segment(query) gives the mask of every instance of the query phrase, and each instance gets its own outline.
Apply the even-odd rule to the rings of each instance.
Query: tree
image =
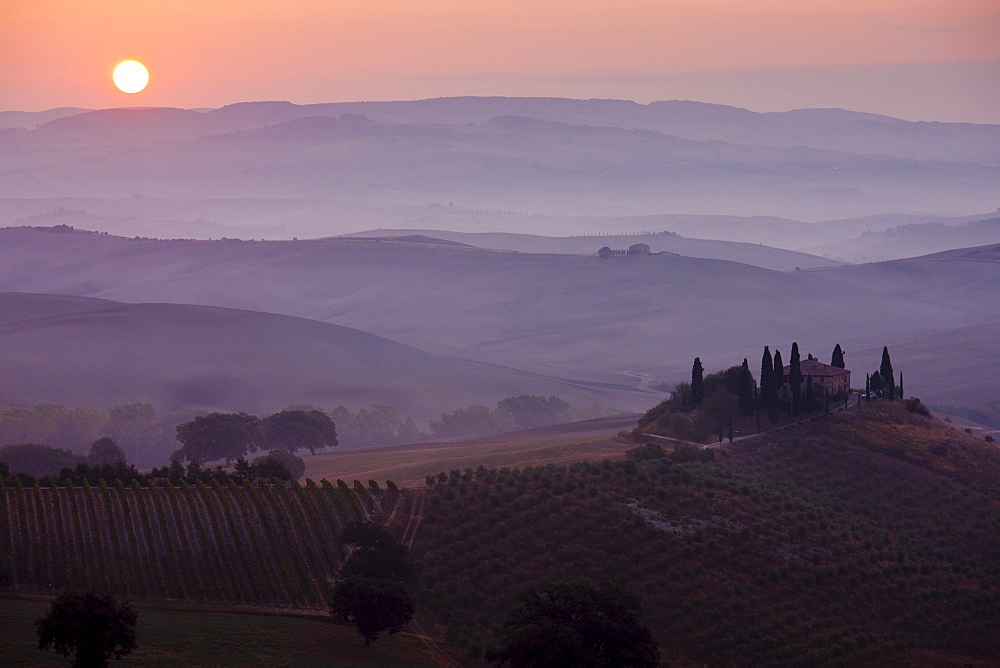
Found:
[[[233,414],[213,413],[176,426],[178,440],[183,444],[175,454],[184,460],[203,462],[218,460],[225,460],[227,464],[250,452],[254,452],[263,447],[265,440],[260,418],[242,412]]]
[[[104,464],[113,464],[126,461],[126,457],[124,453],[114,440],[108,437],[104,437],[95,441],[91,444],[87,458],[87,462],[92,466],[98,466]]]
[[[840,368],[845,368],[844,354],[839,343],[837,343],[833,351],[831,361],[831,365]]]
[[[791,414],[798,415],[801,410],[802,398],[802,379],[799,350],[797,342],[793,342],[791,351],[789,375],[789,382],[791,393]]]
[[[601,260],[606,260],[610,258],[612,254],[611,250],[608,246],[604,246],[597,251],[597,254]]]
[[[774,366],[772,372],[770,383],[768,402],[768,416],[772,425],[778,421],[779,411],[779,391],[784,382],[783,365],[780,351],[776,350],[774,354],[773,362]]]
[[[899,398],[904,398],[903,375],[900,371],[899,378],[899,386],[898,390]]]
[[[64,468],[72,468],[85,459],[81,456],[75,454],[68,449],[58,448],[36,443],[16,443],[8,445],[0,446],[0,460],[6,461],[13,473],[25,473],[38,477],[49,475],[56,475]]]
[[[156,422],[156,412],[154,407],[147,403],[135,403],[115,406],[108,409],[108,423],[104,431],[129,455],[128,459],[133,462],[137,461],[140,450],[150,447],[162,431]]]
[[[748,360],[744,358],[741,370],[741,374],[739,388],[739,411],[742,416],[747,417],[752,415],[755,407],[754,396],[753,378],[748,365]]]
[[[496,432],[500,423],[497,415],[486,406],[477,404],[458,409],[450,413],[441,413],[441,420],[431,420],[430,425],[431,432],[438,436],[446,437],[470,434],[486,434]]]
[[[765,345],[761,363],[761,371],[759,391],[759,408],[765,408],[768,406],[771,388],[771,378],[773,374],[773,363],[772,356],[767,346]]]
[[[808,375],[806,378],[805,408],[805,409],[808,414],[814,413],[814,394],[812,376]]]
[[[305,473],[305,463],[303,459],[282,449],[275,449],[270,451],[267,455],[255,458],[253,462],[257,468],[259,477],[267,477],[261,472],[266,472],[278,469],[267,469],[263,467],[274,467],[274,464],[278,464],[284,468],[290,475],[286,478],[283,474],[276,476],[282,479],[300,479]]]
[[[648,629],[640,624],[641,602],[637,596],[614,584],[605,583],[597,587],[580,583],[576,584],[547,584],[532,589],[520,597],[518,605],[511,610],[505,623],[501,647],[495,652],[488,653],[488,658],[498,661],[501,665],[561,667],[580,666],[658,666],[660,653]]]
[[[52,647],[57,653],[67,656],[74,654],[73,666],[105,666],[109,657],[120,659],[137,648],[135,629],[137,613],[125,602],[118,604],[111,595],[93,591],[68,590],[59,594],[51,604],[48,615],[37,619],[35,623],[39,639],[38,647],[41,651]]]
[[[894,380],[894,373],[887,346],[884,346],[882,356],[879,372],[882,383],[890,397],[891,401],[894,397],[895,393]]]
[[[342,568],[333,589],[330,606],[331,615],[337,624],[355,624],[367,647],[383,630],[394,634],[413,618],[414,605],[406,587],[414,578],[413,568],[408,559],[407,548],[399,543],[383,528],[371,522],[349,523],[342,534],[343,543],[356,547]]]
[[[883,391],[884,384],[882,380],[880,372],[876,370],[876,371],[871,374],[870,378],[870,382],[872,391],[877,392]]]
[[[268,446],[275,449],[280,448],[292,453],[301,448],[308,449],[313,455],[317,449],[339,445],[334,422],[325,412],[318,410],[286,410],[265,417],[261,422]]]
[[[333,589],[330,607],[334,622],[340,624],[354,624],[367,646],[384,630],[392,634],[396,633],[412,620],[414,609],[414,603],[402,585],[391,581],[355,576],[349,576],[338,580]]]
[[[565,400],[555,396],[543,397],[545,396],[524,394],[514,397],[507,397],[498,402],[498,411],[509,416],[517,429],[524,429],[555,424],[569,410],[570,406]]]
[[[691,403],[696,409],[700,406],[705,396],[704,389],[703,367],[699,357],[695,357],[692,368],[691,393]]]

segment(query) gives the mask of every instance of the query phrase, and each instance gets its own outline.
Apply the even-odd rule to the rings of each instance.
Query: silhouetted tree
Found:
[[[767,408],[770,398],[770,394],[772,387],[771,379],[773,374],[773,359],[768,347],[765,345],[761,362],[761,372],[759,390],[759,408]]]
[[[747,417],[753,414],[755,406],[754,395],[753,378],[748,365],[748,360],[744,358],[741,370],[741,375],[739,389],[739,409],[742,416]]]
[[[899,385],[898,392],[900,399],[904,398],[903,374],[900,371],[899,378]]]
[[[773,366],[768,403],[768,416],[772,425],[778,421],[779,413],[779,391],[783,384],[783,365],[780,351],[776,350],[773,359]]]
[[[617,585],[605,583],[598,587],[582,584],[547,584],[534,588],[520,597],[518,605],[511,610],[505,623],[502,644],[498,651],[489,653],[487,658],[514,666],[564,667],[587,666],[622,666],[651,667],[659,665],[660,653],[648,629],[640,624],[641,603],[638,597]]]
[[[177,438],[183,445],[174,453],[183,460],[203,462],[223,459],[228,463],[264,447],[265,438],[259,417],[240,412],[233,414],[213,413],[176,426]]]
[[[57,475],[62,468],[71,468],[84,461],[83,457],[63,448],[57,448],[46,445],[34,443],[17,443],[0,446],[0,460],[6,461],[13,473],[25,473],[35,476]]]
[[[604,246],[597,251],[597,254],[601,260],[606,260],[612,256],[612,250],[608,246]]]
[[[831,361],[831,365],[840,368],[845,368],[845,363],[844,356],[843,352],[839,343],[837,343],[833,351]]]
[[[308,449],[313,455],[317,449],[339,445],[334,422],[327,414],[319,410],[284,410],[264,418],[261,422],[268,446],[275,449],[283,449],[291,453],[301,448]]]
[[[88,463],[91,465],[112,464],[126,461],[126,456],[119,446],[110,437],[104,437],[95,441],[91,444],[87,458]]]
[[[305,472],[305,463],[302,458],[288,452],[282,449],[275,449],[270,451],[267,455],[255,458],[252,462],[258,467],[266,465],[274,466],[266,463],[267,460],[273,460],[281,464],[290,473],[290,477],[297,479],[302,477]]]
[[[801,410],[802,394],[802,378],[799,349],[797,342],[793,342],[791,352],[789,375],[789,382],[791,394],[791,415],[798,415]]]
[[[704,398],[704,388],[703,367],[699,357],[695,357],[692,368],[691,393],[691,403],[697,409],[700,405]]]
[[[406,547],[398,543],[384,528],[370,522],[348,524],[342,535],[343,542],[356,547],[342,568],[332,593],[330,611],[336,624],[354,624],[367,645],[383,631],[395,633],[411,620],[414,612],[414,604],[405,586],[414,579],[413,567],[408,560]]]
[[[880,372],[876,371],[871,374],[870,379],[870,384],[872,392],[880,392],[883,388],[883,384]]]
[[[879,373],[886,392],[890,395],[890,400],[894,399],[895,390],[894,385],[894,373],[887,346],[883,347],[882,358]]]
[[[52,647],[56,652],[65,656],[74,655],[73,666],[105,666],[109,657],[122,658],[137,648],[135,629],[137,615],[127,603],[118,604],[110,595],[93,591],[68,590],[59,594],[51,604],[48,613],[35,621],[39,641],[38,647],[42,650]]]

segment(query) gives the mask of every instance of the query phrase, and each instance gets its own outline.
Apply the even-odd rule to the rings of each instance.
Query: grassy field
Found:
[[[420,640],[409,634],[383,635],[367,649],[353,628],[339,626],[317,618],[138,608],[137,641],[140,649],[115,665],[204,665],[337,666],[364,665],[409,666],[432,665]],[[39,651],[33,621],[48,609],[48,602],[0,598],[0,655],[3,665],[66,665],[68,660],[50,650],[45,652]]]
[[[320,455],[306,459],[306,477],[314,479],[327,478],[332,479],[391,480],[401,487],[423,486],[426,475],[456,469],[475,468],[481,465],[487,467],[541,466],[549,464],[567,464],[584,460],[597,460],[609,457],[618,457],[635,444],[618,441],[611,435],[590,435],[568,434],[504,441],[467,441],[456,443],[430,443],[369,449]]]

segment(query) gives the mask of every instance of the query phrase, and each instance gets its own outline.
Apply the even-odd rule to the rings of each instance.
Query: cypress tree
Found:
[[[698,408],[704,398],[703,373],[703,367],[699,357],[695,357],[692,369],[691,392],[691,402],[694,407]]]
[[[802,379],[799,350],[797,342],[793,342],[791,352],[789,376],[789,382],[791,393],[790,415],[797,415],[801,412],[802,394]]]
[[[834,349],[832,354],[831,365],[840,368],[845,368],[844,354],[839,343],[837,343]]]
[[[876,392],[882,390],[883,384],[880,372],[876,370],[876,371],[871,374],[870,381],[871,385],[871,389]]]
[[[761,363],[761,373],[759,391],[759,397],[758,408],[766,408],[768,405],[771,386],[771,378],[773,374],[773,361],[769,348],[765,345]]]
[[[872,388],[870,374],[866,374],[865,397],[868,401],[871,401],[871,396]]]
[[[772,375],[770,385],[768,403],[768,417],[772,424],[778,422],[779,412],[779,391],[783,383],[783,366],[780,351],[776,350],[774,354]]]
[[[899,378],[899,398],[902,399],[905,397],[904,392],[903,379],[903,375],[900,371]]]
[[[753,393],[753,379],[748,366],[748,360],[744,357],[741,374],[739,389],[739,408],[741,416],[747,417],[753,414],[755,404]]]
[[[887,346],[884,346],[883,350],[881,363],[879,371],[881,380],[890,396],[890,400],[894,399],[895,392],[894,381],[894,373]]]

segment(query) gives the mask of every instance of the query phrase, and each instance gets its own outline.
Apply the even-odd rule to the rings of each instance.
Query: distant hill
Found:
[[[208,111],[157,108],[106,109],[59,117],[27,130],[0,130],[0,194],[39,198],[73,196],[112,198],[140,195],[166,199],[257,198],[340,200],[369,206],[364,223],[353,228],[379,226],[372,209],[387,204],[457,203],[463,209],[551,215],[613,216],[679,212],[818,219],[904,212],[942,213],[993,209],[1000,195],[999,125],[923,124],[836,110],[806,110],[785,114],[759,114],[734,108],[681,101],[640,105],[631,102],[504,98],[454,98],[411,102],[296,106],[286,103],[255,103]],[[84,161],[88,170],[73,168]]]
[[[988,244],[1000,244],[1000,217],[957,223],[935,222],[905,224],[865,233],[858,237],[809,247],[810,251],[828,257],[840,258],[849,262],[867,262],[912,257],[944,251]]]
[[[594,256],[550,255],[347,238],[275,242],[134,240],[80,232],[66,233],[29,229],[0,229],[0,288],[9,291],[70,294],[126,301],[200,304],[292,315],[356,328],[434,352],[614,387],[689,379],[691,360],[698,355],[711,371],[759,356],[763,344],[786,351],[794,339],[806,353],[825,359],[838,341],[866,339],[875,351],[871,358],[848,353],[848,365],[855,370],[878,367],[881,344],[913,335],[969,328],[966,336],[990,338],[990,329],[974,329],[1000,321],[997,299],[1000,264],[972,257],[928,258],[783,273],[733,262],[669,255],[601,261]],[[938,370],[907,390],[933,403],[938,382],[951,381],[945,368],[935,365]],[[971,372],[975,387],[996,375],[997,368],[988,360]],[[953,353],[943,334],[936,340],[943,357]]]
[[[101,408],[124,403],[149,402],[162,411],[201,410],[244,411],[263,415],[293,403],[313,404],[328,410],[340,405],[356,408],[374,403],[390,405],[401,414],[424,420],[472,403],[494,404],[503,397],[525,393],[555,394],[576,405],[646,403],[643,393],[625,387],[597,386],[435,355],[354,329],[298,318],[250,311],[172,304],[126,304],[80,297],[0,292],[0,405],[22,405],[47,402]]]
[[[438,230],[402,230],[383,229],[352,234],[348,237],[375,237],[403,240],[398,234],[427,235],[482,248],[502,249],[524,252],[593,255],[602,245],[624,250],[633,244],[640,243],[649,245],[652,252],[667,252],[693,257],[734,261],[765,268],[786,271],[797,268],[811,268],[841,264],[827,258],[755,244],[685,238],[671,233],[659,233],[554,237],[508,233],[469,233]]]

